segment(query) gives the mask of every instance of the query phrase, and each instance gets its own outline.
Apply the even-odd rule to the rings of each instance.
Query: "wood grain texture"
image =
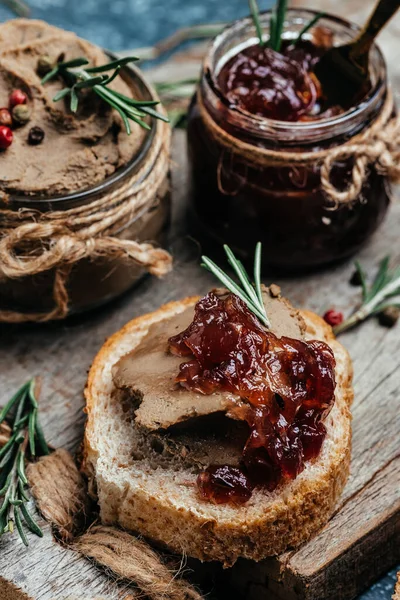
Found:
[[[223,582],[235,584],[235,599],[241,591],[248,600],[280,599],[291,600],[329,599],[344,600],[353,597],[400,558],[400,460],[399,456],[400,406],[400,327],[385,330],[373,319],[360,328],[344,334],[341,339],[349,350],[355,364],[355,388],[353,450],[351,475],[335,516],[320,534],[298,551],[260,564],[242,562],[223,575]],[[179,131],[175,134],[173,156],[174,219],[170,247],[176,258],[174,271],[162,281],[148,278],[122,298],[108,306],[66,322],[39,326],[0,327],[0,405],[23,382],[35,374],[42,374],[41,415],[46,437],[51,444],[76,452],[80,446],[85,418],[82,392],[91,361],[105,339],[133,317],[156,309],[160,304],[186,296],[205,293],[215,282],[210,274],[199,268],[200,250],[196,241],[187,235],[183,209],[187,201],[187,173],[184,135]],[[0,538],[0,600],[116,600],[134,596],[134,591],[123,584],[114,582],[86,560],[54,542],[49,527],[41,521],[45,534],[43,540],[30,535],[31,546],[27,551],[16,535]],[[275,279],[294,303],[322,314],[332,305],[348,314],[358,300],[361,292],[348,284],[353,268],[351,261],[324,272],[296,279]],[[389,252],[400,263],[400,204],[394,204],[382,228],[358,257],[368,272],[373,272],[381,258]],[[382,45],[389,59],[391,75],[398,93],[400,81],[399,19],[396,18],[382,37]],[[170,63],[169,75],[176,78],[191,75],[199,69],[199,50],[190,50],[190,60],[185,63],[182,54]],[[362,0],[347,3],[341,0],[341,6],[346,7],[346,16],[359,21],[367,8]],[[332,2],[332,12],[340,12],[339,1]],[[325,0],[318,5],[329,10],[329,0]],[[159,69],[153,77],[161,78]]]

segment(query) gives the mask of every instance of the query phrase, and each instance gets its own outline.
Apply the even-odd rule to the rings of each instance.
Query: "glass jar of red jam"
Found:
[[[234,23],[215,38],[204,61],[200,85],[189,111],[188,128],[188,142],[191,177],[191,201],[190,210],[194,227],[202,239],[227,244],[246,261],[253,251],[255,240],[263,243],[263,264],[288,270],[309,269],[344,259],[357,251],[379,226],[390,204],[386,178],[370,168],[359,196],[351,202],[336,204],[326,195],[321,185],[320,166],[316,161],[301,167],[291,161],[291,156],[333,149],[363,133],[378,118],[387,99],[387,79],[385,62],[378,47],[374,45],[370,52],[371,87],[351,106],[338,109],[325,98],[325,108],[319,104],[320,115],[308,117],[303,109],[308,95],[301,96],[302,105],[298,106],[299,91],[295,73],[286,72],[287,82],[264,79],[265,65],[255,65],[253,71],[236,59],[240,53],[251,55],[258,43],[252,19],[246,18]],[[312,48],[316,56],[331,44],[338,45],[348,42],[356,36],[359,30],[357,26],[334,16],[325,16],[304,37],[301,45]],[[259,93],[248,111],[233,101],[228,85],[233,79],[240,95],[243,86],[252,91],[254,72],[265,84],[266,94],[277,92],[270,86],[281,85],[289,100],[289,108],[281,105],[271,118],[258,109]],[[302,29],[315,15],[312,10],[288,10],[283,37],[283,49],[289,47]],[[341,191],[350,183],[353,161],[349,159],[334,164],[330,181]],[[229,150],[219,137],[211,134],[210,121],[235,143],[245,143],[248,150],[246,157]],[[262,164],[258,157],[265,149],[284,154],[285,159],[277,164]],[[269,32],[270,12],[261,14],[262,31]],[[294,89],[293,102],[289,97]],[[235,81],[238,69],[240,77]]]

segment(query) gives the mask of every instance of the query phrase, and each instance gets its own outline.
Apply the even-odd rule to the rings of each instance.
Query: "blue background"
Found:
[[[71,0],[28,0],[32,17],[45,20],[60,27],[74,31],[79,35],[111,50],[125,50],[142,46],[149,46],[171,34],[181,27],[189,25],[233,20],[248,13],[246,0]],[[364,600],[389,600],[393,592],[396,570],[393,570],[360,598]],[[0,5],[0,21],[4,21],[14,15],[8,10]],[[268,0],[261,1],[259,5],[266,9],[273,3]]]

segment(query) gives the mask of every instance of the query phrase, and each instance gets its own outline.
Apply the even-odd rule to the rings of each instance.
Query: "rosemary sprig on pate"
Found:
[[[234,270],[241,284],[238,284],[209,258],[202,255],[202,266],[214,274],[225,287],[231,292],[239,297],[266,327],[270,328],[271,324],[266,312],[262,298],[261,281],[261,256],[262,244],[258,242],[255,249],[254,266],[254,283],[252,283],[241,261],[236,258],[234,254],[228,246],[224,244],[224,249],[230,264]]]
[[[120,114],[128,135],[131,133],[130,120],[150,131],[151,127],[143,119],[148,116],[168,122],[169,120],[166,116],[158,112],[153,107],[160,103],[156,100],[135,100],[107,86],[117,77],[122,67],[138,59],[132,56],[124,57],[96,67],[85,67],[90,63],[86,58],[81,57],[68,61],[57,63],[43,78],[41,82],[43,84],[59,75],[68,85],[58,92],[52,100],[56,102],[64,98],[70,97],[70,112],[76,112],[79,104],[79,94],[81,90],[90,88],[100,97]],[[114,70],[111,76],[105,73]]]
[[[26,506],[29,500],[25,490],[28,485],[28,480],[25,473],[25,462],[27,454],[30,459],[50,453],[37,417],[38,405],[35,393],[36,380],[32,379],[23,385],[12,397],[0,412],[1,440],[4,444],[0,448],[0,535],[8,532],[12,533],[16,527],[23,543],[28,547],[28,541],[24,529],[24,524],[31,531],[40,537],[44,536],[41,529],[33,519]]]

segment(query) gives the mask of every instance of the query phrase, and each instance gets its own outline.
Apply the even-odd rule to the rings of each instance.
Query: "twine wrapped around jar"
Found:
[[[395,182],[400,182],[400,116],[393,116],[394,108],[393,94],[389,90],[379,116],[361,133],[353,137],[349,140],[335,147],[311,152],[291,152],[275,150],[252,145],[237,138],[220,127],[210,115],[205,107],[200,93],[198,93],[198,104],[203,122],[211,137],[221,146],[220,172],[222,168],[222,160],[225,152],[231,156],[237,157],[246,165],[257,168],[287,166],[320,166],[321,186],[326,196],[332,203],[332,209],[336,209],[342,204],[349,204],[357,200],[360,195],[365,181],[368,175],[368,169],[372,166],[381,174],[388,177]],[[338,188],[331,182],[331,172],[336,162],[353,159],[353,164],[350,180],[344,191]]]
[[[15,211],[7,209],[0,210],[0,281],[23,278],[55,269],[53,289],[54,308],[47,313],[29,313],[0,310],[0,321],[9,323],[38,322],[64,318],[68,313],[68,278],[73,265],[83,259],[101,257],[128,260],[146,269],[153,275],[162,276],[171,269],[172,259],[168,252],[153,245],[115,237],[115,232],[132,219],[156,197],[162,183],[168,176],[171,133],[170,124],[157,120],[155,134],[149,151],[139,170],[116,189],[87,204],[66,210],[43,212],[26,208]]]

